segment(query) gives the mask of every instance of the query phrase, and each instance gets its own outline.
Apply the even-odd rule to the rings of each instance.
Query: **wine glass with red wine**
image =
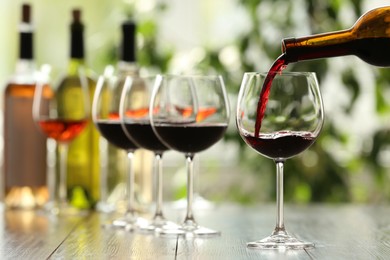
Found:
[[[147,225],[143,226],[139,229],[142,232],[159,234],[165,230],[172,230],[177,229],[178,225],[175,223],[166,219],[163,212],[163,185],[162,187],[163,175],[162,158],[164,153],[170,149],[161,142],[153,132],[149,117],[149,105],[154,84],[155,76],[150,77],[126,77],[121,97],[120,106],[120,116],[122,127],[128,138],[141,148],[154,152],[154,166],[155,192],[156,207],[154,215],[151,221]]]
[[[276,165],[277,216],[275,229],[269,237],[247,244],[247,248],[270,249],[305,249],[314,247],[313,243],[299,240],[288,233],[285,228],[284,222],[283,199],[283,168],[286,160],[303,152],[313,144],[320,133],[323,125],[324,115],[322,99],[315,73],[307,72],[270,72],[268,73],[245,73],[242,82],[239,93],[236,114],[236,123],[240,134],[246,144],[262,155],[274,161]]]
[[[135,204],[135,195],[133,158],[134,152],[139,148],[132,140],[128,138],[122,127],[119,112],[119,106],[125,77],[102,76],[99,77],[94,95],[92,107],[92,118],[94,123],[101,134],[108,142],[120,149],[122,149],[127,153],[128,163],[128,171],[126,185],[126,197],[127,205],[125,215],[122,217],[115,219],[109,224],[104,226],[118,228],[125,228],[128,230],[133,230],[138,228],[146,223],[146,220],[138,216]]]
[[[61,84],[59,85],[53,84],[55,78],[50,66],[44,65],[41,70],[40,77],[34,94],[33,107],[33,117],[34,121],[43,134],[56,142],[59,153],[59,170],[58,175],[54,178],[48,176],[49,194],[50,198],[46,209],[52,213],[57,214],[74,214],[81,213],[82,210],[76,208],[70,205],[67,190],[67,164],[68,146],[84,129],[87,125],[90,117],[90,100],[88,86],[87,84],[65,86]],[[72,99],[68,98],[68,94],[72,95]],[[85,84],[88,80],[84,78]]]
[[[183,153],[186,159],[187,167],[187,207],[186,216],[178,232],[165,232],[166,235],[173,234],[180,232],[186,237],[209,236],[219,235],[220,232],[212,229],[200,226],[196,221],[193,212],[193,185],[194,173],[193,160],[196,154],[206,150],[220,140],[223,136],[228,126],[230,115],[229,104],[225,87],[224,82],[221,76],[195,76],[159,75],[156,80],[149,111],[153,129],[161,141],[173,150]]]

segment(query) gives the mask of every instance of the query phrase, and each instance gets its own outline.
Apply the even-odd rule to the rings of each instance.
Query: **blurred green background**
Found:
[[[223,75],[230,97],[232,112],[231,124],[225,139],[210,149],[199,155],[198,166],[199,175],[197,189],[203,197],[216,202],[231,201],[248,204],[275,200],[275,167],[272,161],[264,158],[245,145],[236,131],[234,117],[235,104],[243,73],[247,71],[267,71],[273,62],[281,53],[280,43],[282,38],[346,29],[352,26],[360,15],[373,8],[384,5],[387,1],[339,0],[324,1],[320,0],[176,0],[169,1],[146,0],[37,0],[28,2],[33,3],[33,20],[36,27],[35,54],[38,64],[49,63],[59,68],[65,68],[68,60],[68,27],[70,20],[70,11],[74,6],[83,9],[83,20],[86,26],[86,40],[87,64],[99,74],[107,64],[115,64],[117,59],[117,46],[120,35],[120,23],[127,18],[138,20],[138,60],[143,73],[218,73]],[[373,67],[352,56],[303,62],[289,65],[288,71],[313,71],[317,73],[323,95],[326,115],[326,122],[320,138],[311,148],[295,158],[288,160],[285,166],[285,200],[292,202],[347,202],[370,203],[387,202],[390,196],[390,72],[388,68]],[[13,71],[17,54],[17,29],[22,1],[0,0],[0,36],[0,81],[4,87],[7,78]],[[166,157],[165,191],[169,200],[183,197],[185,190],[184,158],[174,153],[168,153]]]

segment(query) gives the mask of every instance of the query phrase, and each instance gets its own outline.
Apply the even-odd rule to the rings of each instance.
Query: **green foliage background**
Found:
[[[389,177],[390,169],[390,156],[389,113],[390,106],[389,90],[390,74],[387,68],[370,67],[365,70],[374,81],[371,91],[375,92],[373,103],[375,107],[373,116],[379,123],[379,127],[367,135],[356,135],[346,127],[340,128],[340,121],[331,116],[327,116],[325,126],[319,139],[310,149],[301,155],[287,161],[285,168],[285,200],[297,202],[382,202],[388,200],[390,193]],[[222,49],[215,49],[205,44],[201,46],[205,53],[201,61],[194,65],[193,71],[205,73],[219,73],[223,75],[234,105],[234,100],[238,92],[243,73],[247,71],[257,71],[261,68],[253,60],[253,55],[248,55],[248,50],[255,50],[259,55],[258,59],[263,59],[269,63],[276,59],[281,53],[279,42],[270,42],[266,31],[262,30],[265,25],[271,25],[274,32],[282,37],[299,36],[299,28],[303,24],[297,24],[297,12],[304,17],[311,34],[347,29],[344,18],[345,10],[349,10],[355,21],[362,15],[363,0],[334,0],[330,1],[314,0],[291,1],[279,0],[240,0],[237,5],[245,10],[250,21],[250,30],[246,29],[229,45],[239,52],[239,68],[232,68],[226,65],[221,57]],[[345,66],[336,74],[331,69],[332,63],[331,58],[298,63],[289,65],[288,70],[295,71],[316,71],[321,87],[329,76],[340,78],[340,84],[331,87],[344,89],[348,94],[348,98],[335,114],[352,118],[357,121],[361,119],[356,114],[359,105],[358,101],[367,89],[354,65],[356,63],[363,64],[355,58],[345,58]],[[265,200],[274,200],[274,183],[264,184],[265,180],[274,182],[274,165],[272,161],[261,157],[245,145],[233,127],[226,136],[225,141],[236,143],[239,148],[239,168],[259,181],[257,193],[262,193]],[[163,73],[172,71],[171,62],[176,50],[161,50],[156,36],[159,29],[157,20],[151,18],[140,21],[139,34],[145,38],[139,52],[139,62],[142,67]],[[224,198],[244,203],[258,202],[258,195],[246,191],[241,185],[232,185]],[[169,1],[164,4],[158,4],[155,11],[161,13],[170,8]],[[128,4],[127,9],[129,18],[134,16],[137,10],[134,5]],[[262,17],[263,10],[276,14]],[[366,122],[360,121],[361,127],[365,127]],[[342,157],[343,152],[348,155]]]

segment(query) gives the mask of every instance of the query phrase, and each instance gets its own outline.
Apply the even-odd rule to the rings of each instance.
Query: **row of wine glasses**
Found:
[[[192,160],[195,153],[205,150],[221,139],[227,127],[229,119],[229,105],[224,84],[221,77],[207,76],[179,76],[159,75],[155,77],[127,77],[123,83],[118,85],[122,88],[120,98],[107,98],[108,92],[115,91],[115,84],[103,84],[104,78],[100,78],[94,98],[93,109],[93,119],[104,136],[110,141],[110,133],[103,134],[102,127],[102,120],[106,125],[110,125],[113,117],[115,122],[120,121],[122,134],[137,147],[152,151],[155,155],[154,172],[156,187],[155,191],[156,199],[155,212],[151,221],[135,221],[134,217],[124,222],[127,229],[135,229],[147,232],[156,232],[162,235],[174,235],[183,234],[188,236],[201,235],[213,235],[219,232],[198,226],[194,218],[192,211],[193,181],[193,171]],[[163,153],[169,150],[174,150],[184,153],[188,162],[187,215],[183,224],[179,225],[166,219],[163,212],[163,200],[162,179],[163,175],[162,164]],[[109,109],[104,105],[104,101],[109,103]],[[217,131],[213,130],[211,126],[217,127]],[[134,185],[131,180],[129,186]]]
[[[195,220],[192,207],[193,199],[193,159],[196,153],[206,150],[222,138],[227,128],[230,116],[229,104],[223,80],[221,76],[194,76],[162,75],[147,77],[139,77],[129,76],[118,79],[101,75],[98,80],[92,102],[92,111],[90,111],[88,92],[82,88],[65,90],[73,92],[74,98],[61,101],[61,89],[44,81],[36,89],[34,105],[34,117],[38,125],[48,137],[55,140],[62,151],[59,184],[57,189],[53,189],[53,203],[50,210],[60,213],[70,213],[70,207],[67,203],[66,184],[66,147],[82,130],[91,114],[94,123],[101,134],[108,142],[126,151],[128,155],[127,196],[127,211],[121,218],[115,219],[104,226],[122,228],[144,232],[153,232],[164,235],[184,235],[189,236],[216,235],[220,232],[198,226]],[[163,173],[162,158],[164,153],[170,149],[184,154],[187,162],[187,211],[185,219],[181,225],[166,219],[163,212],[163,198],[162,181]],[[134,173],[132,160],[134,152],[141,148],[154,152],[155,198],[156,202],[154,215],[150,220],[140,217],[135,209],[134,200]]]
[[[114,145],[127,151],[129,160],[127,191],[128,200],[127,211],[123,217],[113,220],[108,226],[157,233],[163,235],[209,236],[218,235],[218,231],[199,226],[195,220],[192,206],[193,200],[193,159],[196,154],[207,149],[221,139],[227,128],[230,116],[229,104],[223,80],[221,76],[198,76],[159,75],[152,77],[127,77],[119,82],[103,76],[99,78],[96,91],[93,98],[92,115],[94,123],[104,138]],[[324,116],[322,99],[315,73],[305,72],[269,72],[267,73],[245,73],[239,91],[236,113],[236,123],[239,133],[247,145],[262,155],[273,160],[276,165],[277,216],[275,229],[270,236],[258,241],[247,243],[248,248],[275,249],[305,249],[314,247],[313,243],[301,241],[288,233],[284,226],[283,171],[285,161],[301,153],[313,144],[319,135],[323,125]],[[62,89],[51,89],[49,84],[40,84],[36,91],[34,103],[34,118],[39,126],[47,136],[56,140],[62,151],[59,184],[58,190],[51,190],[51,194],[55,199],[50,201],[58,208],[66,207],[66,171],[65,166],[67,144],[81,132],[90,113],[88,104],[89,100],[87,91],[80,89],[66,90],[72,92],[74,96],[71,102],[65,102],[58,97]],[[162,179],[162,156],[168,150],[178,151],[185,156],[187,167],[187,209],[185,219],[181,225],[167,220],[163,214]],[[155,155],[154,170],[156,181],[156,201],[154,217],[150,220],[139,217],[134,207],[134,175],[132,165],[132,159],[134,151],[141,148],[152,151]],[[265,83],[272,79],[268,89],[264,89]]]

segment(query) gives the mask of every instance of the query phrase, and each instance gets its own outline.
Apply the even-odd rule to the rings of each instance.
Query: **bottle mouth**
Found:
[[[284,54],[287,50],[289,48],[287,47],[296,43],[296,38],[284,38],[286,39],[282,39],[282,51]]]
[[[288,63],[292,62],[296,62],[298,60],[297,57],[295,57],[293,49],[295,49],[292,47],[296,46],[296,38],[284,38],[286,39],[282,39],[282,44],[281,49],[282,47],[282,53],[286,54],[285,55],[285,58]]]

